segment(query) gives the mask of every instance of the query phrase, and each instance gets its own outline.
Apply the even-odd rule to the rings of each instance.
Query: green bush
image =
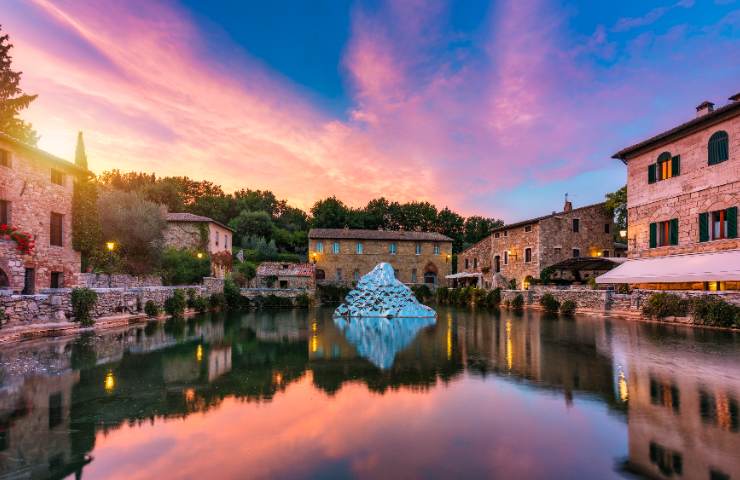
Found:
[[[441,304],[445,304],[448,303],[449,297],[449,293],[450,289],[447,287],[440,287],[435,291],[437,303]]]
[[[589,277],[586,282],[590,289],[594,290],[598,288],[596,281],[596,278],[592,276],[593,277]]]
[[[425,303],[430,300],[433,296],[432,292],[428,285],[424,284],[414,285],[411,288],[411,289],[416,297],[420,302]]]
[[[295,306],[299,307],[300,308],[307,308],[311,306],[312,300],[310,296],[306,293],[301,293],[296,297],[295,302]]]
[[[509,282],[509,288],[512,290],[516,290],[517,286],[516,284],[516,280],[515,279],[511,279]]]
[[[713,326],[726,327],[740,327],[740,307],[734,305],[714,296],[704,296],[693,300],[692,307],[695,322],[700,324]]]
[[[162,252],[161,267],[161,274],[164,285],[189,285],[201,282],[202,278],[209,276],[211,272],[210,263],[210,259],[205,255],[199,259],[196,252],[191,250],[185,249],[167,248]]]
[[[224,293],[217,292],[212,294],[209,298],[209,303],[211,308],[216,310],[225,308],[227,303]]]
[[[663,293],[655,293],[650,296],[642,307],[642,313],[646,316],[652,318],[664,318],[670,316],[677,316],[681,317],[687,315],[689,305],[688,301],[675,294]]]
[[[540,304],[547,313],[554,314],[558,313],[560,307],[560,303],[553,295],[549,293],[545,293],[540,300]]]
[[[181,317],[183,314],[187,305],[186,295],[182,290],[178,289],[173,292],[173,295],[167,298],[164,303],[164,309],[166,313],[174,317]]]
[[[74,288],[71,293],[71,302],[74,318],[84,326],[90,326],[94,324],[94,321],[91,314],[94,306],[97,301],[97,293],[88,288]]]
[[[325,285],[319,285],[317,288],[317,294],[322,303],[342,303],[350,289],[347,287],[339,285],[327,284]]]
[[[501,288],[496,288],[491,290],[487,293],[485,302],[487,306],[492,307],[496,307],[500,305],[501,301]]]
[[[290,298],[277,296],[272,294],[265,297],[264,296],[263,307],[291,308],[294,306],[293,302]]]
[[[479,288],[473,288],[470,293],[470,303],[474,306],[484,305],[486,301],[486,290]]]
[[[545,267],[540,273],[540,281],[542,284],[546,284],[550,282],[552,274],[556,271],[551,267]]]
[[[560,313],[563,315],[567,316],[571,316],[575,313],[576,307],[576,303],[572,300],[564,300],[560,305]]]
[[[249,308],[249,303],[247,298],[242,296],[240,288],[232,278],[226,278],[224,285],[224,306],[230,310],[244,310]]]
[[[517,294],[514,298],[511,303],[511,307],[515,310],[522,310],[524,306],[524,298],[522,294]]]
[[[197,295],[197,291],[193,288],[188,288],[186,291],[187,303],[187,307],[190,308],[194,308],[195,298],[196,300]]]
[[[148,317],[156,317],[160,314],[160,309],[158,305],[152,300],[148,300],[145,304],[144,309],[144,311]]]
[[[197,296],[190,302],[189,300],[189,307],[195,310],[199,313],[203,313],[207,311],[209,307],[209,302],[205,297],[201,296]]]

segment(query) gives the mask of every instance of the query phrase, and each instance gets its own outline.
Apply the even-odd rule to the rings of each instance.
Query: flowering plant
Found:
[[[30,234],[19,230],[14,227],[4,224],[0,225],[0,238],[8,239],[15,241],[18,250],[21,254],[28,255],[32,253],[35,246],[35,242]]]

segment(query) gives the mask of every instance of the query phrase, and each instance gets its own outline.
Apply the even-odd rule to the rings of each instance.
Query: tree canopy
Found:
[[[17,72],[11,69],[12,59],[9,52],[14,47],[9,41],[9,35],[0,35],[0,131],[31,145],[36,145],[38,136],[31,124],[22,120],[19,115],[22,110],[26,109],[37,96],[26,94],[20,87],[22,72]],[[2,32],[0,25],[0,33]]]

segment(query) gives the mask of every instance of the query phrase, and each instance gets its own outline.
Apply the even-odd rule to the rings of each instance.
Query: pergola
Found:
[[[452,280],[455,286],[460,284],[465,285],[474,285],[481,288],[483,274],[479,272],[460,272],[455,274],[447,275],[444,277],[448,280]]]
[[[573,275],[574,279],[579,281],[582,279],[581,272],[608,272],[628,260],[625,258],[596,257],[577,257],[564,260],[549,267],[557,272],[562,276],[562,272],[568,272]]]

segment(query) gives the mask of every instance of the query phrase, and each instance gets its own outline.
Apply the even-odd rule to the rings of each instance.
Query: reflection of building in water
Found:
[[[232,363],[232,349],[230,345],[223,346],[213,346],[208,353],[208,368],[207,373],[208,381],[211,382],[217,378],[231,371]]]
[[[50,376],[29,376],[19,384],[6,386],[0,390],[0,475],[4,478],[61,478],[81,469],[86,462],[83,457],[74,455],[69,435],[71,395],[73,385],[79,380],[79,372],[68,370],[63,373]]]
[[[666,349],[652,348],[649,342],[638,342],[633,338],[634,351],[629,355],[627,381],[629,396],[628,426],[629,442],[629,457],[627,468],[653,478],[702,478],[718,480],[740,477],[740,366],[737,362],[737,356],[729,359],[718,351],[698,352],[682,352],[682,361],[691,367],[678,369],[675,360],[665,357]]]

